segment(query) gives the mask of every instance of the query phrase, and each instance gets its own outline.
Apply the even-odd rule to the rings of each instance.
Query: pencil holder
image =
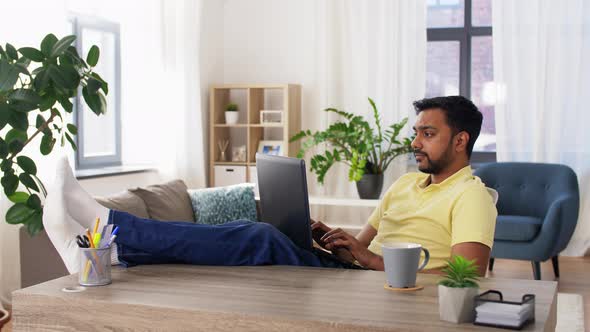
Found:
[[[111,275],[111,246],[99,249],[93,248],[79,248],[80,254],[79,284],[83,286],[100,286],[109,284],[112,282]]]

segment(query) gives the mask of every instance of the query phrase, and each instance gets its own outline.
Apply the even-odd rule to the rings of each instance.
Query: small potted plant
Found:
[[[474,260],[468,260],[458,254],[448,261],[448,265],[441,271],[445,273],[445,278],[439,282],[438,291],[440,319],[446,321],[457,323],[473,322],[474,318],[474,297],[478,295],[479,287],[477,282],[478,278],[478,268]]]
[[[226,108],[225,115],[226,124],[228,124],[232,125],[237,123],[239,118],[238,107],[238,105],[234,103],[229,103]]]

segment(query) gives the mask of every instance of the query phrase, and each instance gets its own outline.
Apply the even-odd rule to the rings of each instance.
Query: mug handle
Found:
[[[425,266],[426,266],[429,261],[429,259],[430,255],[428,250],[426,248],[422,247],[422,251],[424,251],[425,256],[424,261],[420,267],[419,267],[417,271],[419,271],[423,270]]]

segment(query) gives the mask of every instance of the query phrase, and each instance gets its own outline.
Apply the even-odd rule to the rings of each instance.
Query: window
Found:
[[[471,161],[495,161],[496,140],[495,133],[494,108],[495,87],[493,80],[491,8],[491,0],[427,0],[427,27],[428,27],[426,96],[431,97],[445,95],[461,95],[471,99],[478,107],[483,114],[484,118],[480,135],[474,147],[474,154]]]
[[[119,24],[97,19],[89,19],[76,17],[72,19],[74,33],[77,37],[76,42],[76,47],[81,57],[85,57],[92,45],[97,45],[101,51],[99,61],[95,69],[109,85],[109,92],[106,97],[107,105],[107,113],[97,117],[86,105],[80,90],[76,99],[74,117],[75,124],[78,128],[78,135],[76,135],[76,143],[78,147],[76,154],[76,169],[87,169],[121,165],[121,130],[120,97],[120,29]]]

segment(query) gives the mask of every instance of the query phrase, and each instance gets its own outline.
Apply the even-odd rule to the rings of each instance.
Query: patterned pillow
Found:
[[[251,184],[240,184],[226,187],[209,188],[194,190],[188,190],[195,218],[196,223],[214,225],[222,224],[236,220],[245,220],[256,221],[257,213],[254,192],[254,186]]]

